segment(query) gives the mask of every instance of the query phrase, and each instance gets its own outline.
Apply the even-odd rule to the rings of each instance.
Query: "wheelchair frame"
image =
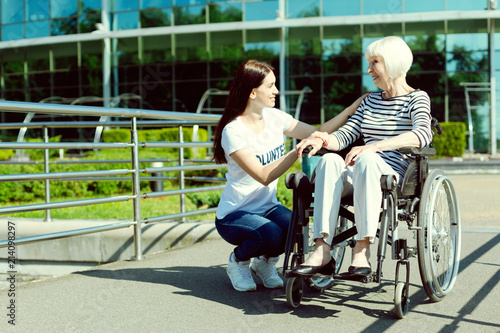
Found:
[[[381,186],[383,193],[381,218],[377,233],[378,243],[376,271],[364,278],[352,277],[348,274],[338,274],[347,246],[354,247],[355,243],[354,237],[357,233],[354,221],[354,214],[347,209],[354,204],[342,198],[336,230],[332,243],[332,256],[336,261],[335,274],[331,276],[300,277],[290,274],[291,269],[305,261],[305,256],[309,251],[309,220],[312,209],[314,186],[303,172],[288,174],[285,181],[288,188],[293,190],[293,211],[286,244],[283,272],[287,278],[286,295],[287,303],[293,308],[299,307],[302,297],[304,284],[316,291],[321,291],[331,286],[336,279],[381,283],[383,262],[386,257],[387,245],[392,247],[391,256],[396,262],[394,303],[396,316],[401,319],[406,315],[409,309],[410,262],[409,258],[418,257],[420,275],[425,292],[433,303],[442,300],[452,289],[455,283],[459,265],[461,242],[461,222],[457,196],[452,182],[442,170],[434,170],[429,173],[428,160],[436,152],[434,148],[403,148],[399,150],[414,157],[408,168],[400,187],[393,175],[382,175]],[[406,222],[408,229],[417,232],[416,248],[408,246],[407,240],[398,236],[398,222]],[[406,270],[405,278],[399,281],[400,266],[405,266]],[[437,127],[439,135],[442,130],[434,119],[432,127]],[[349,227],[349,220],[354,225]]]

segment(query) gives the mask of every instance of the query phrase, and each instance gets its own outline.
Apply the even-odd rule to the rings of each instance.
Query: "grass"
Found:
[[[51,210],[51,218],[58,219],[68,220],[75,219],[95,220],[110,219],[122,219],[129,220],[133,219],[133,200],[128,201],[93,205],[54,209]],[[177,195],[158,198],[141,199],[141,219],[180,213],[180,197]],[[279,179],[280,184],[278,187],[278,197],[280,197],[280,191],[289,197],[286,201],[290,201],[291,195],[291,191],[285,188],[284,183],[284,179],[287,173],[295,172],[301,169],[301,165],[298,161],[283,175]],[[45,210],[39,211],[9,214],[8,217],[27,218],[45,218]],[[39,199],[31,201],[8,203],[4,203],[1,207],[39,204],[43,204],[45,200]],[[215,213],[211,213],[201,215],[191,216],[186,219],[190,220],[215,220]],[[186,212],[208,208],[206,207],[198,207],[186,197],[185,202]],[[53,198],[50,202],[56,202],[96,198],[98,196],[87,196],[85,197],[63,198]],[[165,191],[178,189],[178,186],[171,186],[166,186]],[[286,202],[282,200],[285,205],[291,209],[291,202]],[[168,183],[164,182],[165,186]]]
[[[111,219],[124,219],[129,220],[133,219],[133,200],[129,201],[83,206],[55,209],[51,210],[51,217],[54,219],[84,219],[88,220]],[[157,198],[141,199],[141,218],[153,217],[180,213],[180,200],[179,196],[167,196],[169,197]],[[45,218],[45,211],[35,211],[31,212],[9,214],[9,217],[28,218]],[[189,217],[189,219],[200,220],[215,220],[215,213]],[[187,197],[185,201],[186,207],[186,211],[193,211],[199,209]],[[3,207],[10,206],[45,203],[41,200],[33,200],[35,201],[3,205]],[[55,199],[51,202],[64,201],[60,199]]]

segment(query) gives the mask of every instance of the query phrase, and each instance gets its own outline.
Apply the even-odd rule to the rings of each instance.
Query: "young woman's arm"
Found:
[[[370,94],[368,92],[360,97],[353,103],[349,107],[345,108],[342,112],[333,118],[323,124],[318,128],[296,120],[293,121],[291,126],[285,131],[285,135],[298,139],[305,139],[309,137],[312,133],[316,131],[321,132],[331,133],[337,130],[346,123],[349,117],[354,114],[356,110],[359,106],[364,98]]]
[[[295,148],[282,157],[278,160],[265,166],[264,167],[250,149],[246,148],[235,151],[230,156],[244,171],[261,184],[266,186],[278,178],[288,170],[297,159],[297,153]]]

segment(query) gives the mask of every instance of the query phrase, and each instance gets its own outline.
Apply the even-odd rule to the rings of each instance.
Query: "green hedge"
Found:
[[[433,157],[439,158],[440,157],[462,157],[464,153],[466,145],[466,127],[464,123],[460,122],[450,122],[446,123],[439,123],[443,129],[443,133],[439,135],[435,133],[432,146],[437,150],[437,154]]]
[[[178,128],[164,128],[166,129],[142,130],[138,130],[138,138],[139,142],[156,142],[160,141],[171,142],[179,142],[179,133]],[[103,142],[130,142],[130,130],[124,129],[112,129],[110,130],[105,130],[102,135]],[[178,158],[178,148],[152,148],[145,150],[150,150],[163,155],[162,158]],[[189,127],[187,128],[183,128],[183,142],[192,142],[193,128]],[[208,134],[206,129],[198,129],[198,141],[208,141]],[[199,158],[203,159],[206,158],[207,152],[207,148],[197,148],[197,156],[194,158]],[[189,159],[193,159],[193,149],[184,149],[185,153],[184,158]]]

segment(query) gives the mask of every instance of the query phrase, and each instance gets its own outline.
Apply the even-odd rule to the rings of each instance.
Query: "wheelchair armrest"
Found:
[[[401,153],[406,154],[418,156],[432,156],[436,154],[436,150],[435,148],[425,147],[423,148],[401,148],[399,149]]]
[[[328,153],[334,153],[334,151],[331,151],[325,148],[321,148],[321,149],[317,151],[314,155],[315,156],[322,156]],[[310,154],[308,153],[312,150],[312,146],[306,146],[308,147],[304,148],[303,153],[305,155]]]

